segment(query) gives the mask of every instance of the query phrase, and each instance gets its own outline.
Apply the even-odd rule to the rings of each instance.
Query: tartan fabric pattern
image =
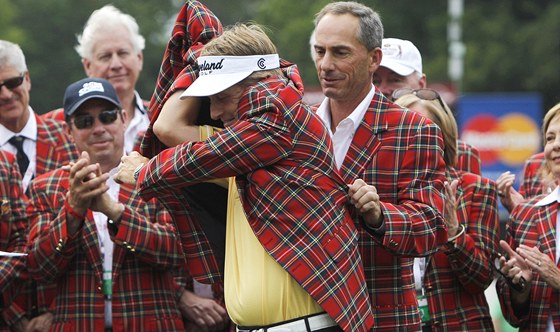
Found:
[[[521,243],[531,247],[536,247],[542,252],[548,255],[552,261],[556,262],[556,231],[557,213],[559,206],[557,202],[544,206],[534,205],[546,195],[539,195],[524,203],[518,205],[513,210],[506,226],[506,240],[514,251]],[[497,292],[504,316],[511,325],[519,327],[519,331],[546,331],[548,316],[551,315],[555,330],[560,331],[560,309],[558,301],[558,291],[549,286],[540,276],[537,272],[533,272],[533,279],[531,285],[530,306],[528,315],[517,317],[514,312],[510,298],[512,292],[503,277],[498,278],[496,285]]]
[[[461,172],[449,167],[448,181],[460,180],[457,190],[457,218],[460,224],[465,227],[465,234],[456,239],[454,248],[446,245],[436,253],[428,258],[427,267],[424,282],[424,287],[428,301],[431,320],[432,331],[493,331],[493,324],[489,308],[484,292],[493,280],[494,275],[491,265],[493,256],[497,251],[497,244],[499,240],[499,220],[497,204],[497,189],[494,181],[471,173]]]
[[[544,193],[543,183],[541,182],[542,178],[540,172],[545,163],[544,152],[540,152],[531,156],[531,157],[526,160],[524,167],[523,176],[523,180],[519,192],[522,196],[528,199]]]
[[[142,196],[160,198],[184,186],[211,179],[235,176],[249,224],[265,249],[325,310],[346,331],[367,331],[374,320],[368,299],[362,264],[357,248],[357,232],[345,206],[347,186],[337,173],[332,152],[332,142],[321,120],[302,102],[303,86],[295,65],[282,61],[285,77],[272,77],[246,89],[238,107],[239,121],[202,142],[187,142],[177,147],[165,150],[150,161],[140,172],[138,184]]]
[[[443,153],[443,142],[440,130],[435,124],[417,114],[392,103],[377,90],[354,136],[340,171],[345,183],[352,183],[358,178],[377,188],[384,220],[384,234],[372,234],[363,225],[363,220],[353,211],[354,221],[360,234],[359,247],[364,266],[374,318],[374,329],[392,331],[403,329],[420,330],[420,321],[413,274],[413,256],[425,256],[435,253],[439,245],[447,242],[447,231],[442,217],[443,205],[443,184],[445,180]]]
[[[163,58],[154,93],[150,101],[149,111],[150,109],[151,122],[141,141],[139,151],[143,156],[153,157],[167,147],[153,134],[153,126],[166,100],[178,89],[186,89],[198,75],[197,59],[203,46],[210,40],[219,35],[223,29],[220,21],[210,10],[198,1],[186,1],[177,17],[166,49]],[[201,283],[211,283],[215,289],[222,289],[222,277],[219,267],[207,237],[191,212],[188,195],[178,190],[163,202],[166,208],[173,213],[173,217],[181,236],[188,265],[188,271],[191,276]],[[224,295],[219,293],[214,296],[221,297]]]
[[[470,144],[466,142],[461,140],[457,140],[457,158],[456,169],[461,171],[473,173],[481,176],[481,164],[480,153],[478,149]]]
[[[197,59],[204,44],[222,33],[223,29],[220,21],[208,8],[198,1],[186,1],[178,15],[171,33],[171,37],[166,48],[156,83],[155,90],[150,101],[149,109],[151,114],[151,122],[144,136],[140,149],[142,155],[153,157],[166,147],[153,133],[153,124],[157,118],[166,100],[178,89],[186,89],[198,75],[198,68]]]
[[[36,163],[36,177],[60,167],[78,159],[78,151],[67,135],[61,122],[55,119],[46,119],[37,114],[34,114],[37,122]],[[25,315],[31,316],[35,312],[41,313],[47,311],[49,305],[54,293],[54,287],[47,285],[40,285],[36,286],[34,282],[28,281],[24,284],[20,285],[21,289],[13,303],[4,312],[6,318],[12,324]]]
[[[70,140],[64,130],[62,123],[53,119],[42,119],[39,115],[35,114],[37,122],[38,132],[36,154],[37,152],[36,163],[36,176],[41,175],[78,159],[79,155],[75,146]]]
[[[0,250],[10,252],[24,252],[26,247],[27,219],[26,209],[27,203],[26,198],[21,189],[21,178],[14,155],[0,150],[0,200],[1,204],[0,215]],[[8,317],[9,312],[4,312],[4,307],[11,303],[16,292],[16,287],[18,280],[26,278],[25,257],[2,257],[0,260],[0,303],[0,311],[4,314],[0,318],[0,331],[9,331],[6,321],[11,321]]]
[[[181,316],[177,307],[177,287],[172,272],[184,264],[184,257],[170,214],[154,201],[141,201],[132,186],[120,185],[119,200],[126,206],[117,229],[109,228],[111,239],[115,243],[112,274],[113,286],[112,305],[113,331],[180,331],[184,329]],[[32,202],[29,212],[31,223],[28,244],[29,251],[28,268],[32,277],[41,282],[53,282],[57,284],[56,295],[52,308],[54,317],[52,331],[102,331],[104,327],[104,297],[101,286],[103,278],[102,258],[93,214],[89,210],[81,230],[74,237],[67,234],[64,200],[68,189],[68,174],[59,168],[36,179],[31,184],[29,197]]]

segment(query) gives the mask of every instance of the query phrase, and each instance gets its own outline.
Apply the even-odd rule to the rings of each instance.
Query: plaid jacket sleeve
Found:
[[[157,118],[166,100],[178,89],[186,89],[198,75],[197,58],[203,46],[210,40],[222,33],[222,25],[218,18],[206,7],[198,1],[186,1],[177,17],[167,46],[164,55],[156,83],[156,87],[150,102],[151,122],[145,134],[140,148],[141,154],[150,157],[155,155],[165,148],[153,133],[153,124]]]
[[[26,212],[27,200],[21,189],[21,180],[14,156],[0,150],[0,200],[1,205],[0,210],[0,250],[10,252],[25,252],[26,248],[27,216]],[[11,324],[17,320],[21,315],[4,309],[11,303],[21,281],[26,279],[25,257],[0,257],[0,299],[2,315],[4,320]],[[3,324],[0,318],[0,330]],[[25,313],[20,310],[21,314]]]
[[[544,193],[543,190],[541,171],[544,164],[544,153],[542,152],[534,155],[529,158],[525,163],[523,173],[523,178],[522,183],[520,187],[519,193],[527,199],[531,198]]]
[[[395,105],[391,106],[377,94],[355,135],[341,170],[345,177],[346,183],[351,183],[359,177],[369,184],[375,186],[380,197],[381,208],[384,219],[384,231],[380,234],[372,234],[372,240],[382,244],[388,250],[399,255],[414,256],[424,256],[436,252],[439,246],[447,241],[446,227],[442,217],[443,205],[443,197],[442,190],[445,179],[442,147],[443,143],[439,128],[428,120],[412,112],[401,109]]]
[[[481,163],[480,154],[479,150],[475,147],[461,140],[457,140],[457,160],[456,169],[466,172],[475,173],[473,174],[481,175]]]
[[[493,271],[491,267],[491,258],[497,251],[499,223],[496,186],[494,181],[470,173],[464,173],[461,179],[462,196],[459,200],[459,204],[457,213],[459,222],[465,227],[465,235],[455,239],[455,247],[444,246],[444,250],[448,257],[453,272],[467,292],[477,294],[484,292],[493,280]]]

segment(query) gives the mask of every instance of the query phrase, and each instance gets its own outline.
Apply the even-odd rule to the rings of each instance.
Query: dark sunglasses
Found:
[[[12,90],[19,86],[23,83],[25,73],[21,73],[20,76],[12,78],[5,80],[1,83],[0,84],[0,90],[4,85],[7,89]]]
[[[87,129],[92,127],[95,121],[94,115],[87,114],[82,114],[76,115],[72,121],[77,129]],[[120,111],[121,110],[116,109],[112,110],[105,110],[98,114],[98,118],[102,124],[108,125],[114,123],[116,120]]]
[[[442,108],[446,112],[448,112],[448,108],[445,105],[441,97],[438,92],[432,89],[425,88],[421,89],[402,88],[394,91],[392,95],[393,100],[396,100],[401,97],[405,95],[410,94],[414,95],[423,100],[431,101],[434,100],[438,100]]]

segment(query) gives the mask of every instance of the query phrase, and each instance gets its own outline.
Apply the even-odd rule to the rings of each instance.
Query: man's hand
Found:
[[[25,332],[44,332],[48,331],[52,323],[53,317],[52,313],[48,312],[46,312],[30,320],[29,324],[28,324],[26,329]]]
[[[190,322],[196,325],[192,331],[208,332],[221,331],[226,327],[229,320],[226,310],[212,299],[203,298],[188,290],[184,290],[181,296],[179,306],[182,316]]]
[[[351,202],[361,214],[366,224],[373,228],[377,228],[381,225],[383,221],[380,204],[379,196],[375,187],[367,184],[362,179],[356,179],[353,184],[349,185],[349,189],[348,193],[350,197]]]
[[[15,323],[11,326],[11,331],[14,332],[26,332],[29,324],[29,320],[26,318],[24,317],[20,319]]]
[[[121,161],[117,174],[114,176],[114,180],[118,183],[126,183],[136,185],[136,180],[134,177],[134,173],[138,166],[146,164],[150,160],[137,152],[133,151],[127,156],[122,156]]]
[[[90,164],[89,154],[83,151],[81,156],[75,163],[70,166],[69,173],[69,189],[66,196],[66,204],[79,215],[85,215],[91,206],[93,200],[107,191],[108,187],[105,182],[108,178],[108,174],[100,174],[100,166],[97,164]],[[83,220],[79,220],[73,213],[67,213],[68,230],[71,234],[75,234],[82,224]]]

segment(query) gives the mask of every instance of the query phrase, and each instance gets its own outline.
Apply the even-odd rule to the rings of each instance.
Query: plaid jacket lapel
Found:
[[[370,164],[368,161],[371,160],[381,146],[380,142],[378,138],[378,134],[387,130],[387,125],[384,119],[384,114],[380,112],[379,101],[379,94],[377,91],[373,99],[360,124],[354,136],[344,161],[340,169],[340,173],[347,184],[353,183],[356,178],[362,178],[361,174],[363,173],[364,168]]]

